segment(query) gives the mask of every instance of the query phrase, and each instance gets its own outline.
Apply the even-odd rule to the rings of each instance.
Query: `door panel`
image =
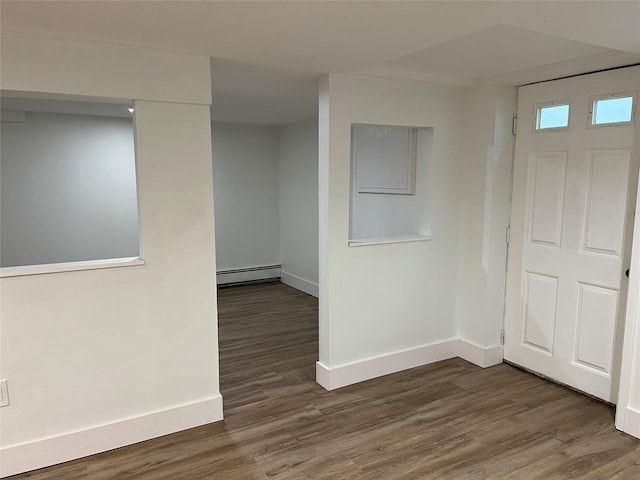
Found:
[[[589,151],[589,162],[588,185],[584,242],[583,247],[584,251],[614,255],[619,257],[622,251],[624,224],[626,208],[630,153],[630,149],[611,150]]]
[[[551,276],[526,272],[526,289],[523,332],[523,343],[531,348],[553,355],[554,334],[555,330],[558,279]]]
[[[615,402],[616,337],[620,322],[620,303],[626,299],[626,279],[623,272],[628,266],[632,209],[628,207],[630,199],[635,199],[638,163],[634,123],[609,126],[591,126],[591,109],[594,97],[609,93],[638,91],[640,86],[640,67],[629,68],[521,87],[518,96],[518,123],[514,169],[511,226],[507,278],[507,295],[505,313],[505,359],[608,401]],[[539,105],[552,105],[555,103],[570,104],[568,128],[536,130],[536,117]]]
[[[530,229],[529,242],[536,243],[560,248],[561,231],[563,211],[566,165],[567,153],[561,153],[553,153],[532,155],[530,162],[531,189],[527,189],[532,197],[527,201],[531,204],[530,221]]]
[[[605,374],[610,375],[612,359],[612,349],[618,298],[617,290],[587,284],[579,283],[578,294],[578,306],[577,337],[576,349],[573,361],[581,366],[597,370]]]

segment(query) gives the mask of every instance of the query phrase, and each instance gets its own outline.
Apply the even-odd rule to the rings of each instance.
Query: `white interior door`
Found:
[[[640,79],[640,66],[521,87],[518,93],[518,124],[516,140],[505,318],[505,359],[610,402],[616,403],[619,347],[627,284],[625,275],[629,257],[633,208],[637,188],[638,152],[633,146],[637,131],[632,112],[625,113],[629,105],[636,108]]]

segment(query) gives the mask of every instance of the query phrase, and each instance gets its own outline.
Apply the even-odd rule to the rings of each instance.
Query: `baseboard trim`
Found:
[[[624,420],[620,426],[616,425],[618,429],[632,436],[640,439],[640,411],[635,409],[631,407],[626,407],[624,413]]]
[[[330,368],[320,362],[316,362],[316,381],[327,390],[334,390],[349,385],[431,363],[452,358],[458,356],[458,339],[454,339],[426,345],[411,349]]]
[[[458,356],[463,359],[475,364],[483,368],[485,368],[499,364],[503,362],[504,349],[502,345],[498,345],[487,347],[483,347],[472,342],[460,339]]]
[[[297,289],[304,292],[317,298],[319,297],[319,285],[315,283],[298,276],[288,273],[282,270],[280,279],[282,283]]]
[[[266,266],[259,266],[228,270],[221,270],[216,272],[216,281],[218,285],[239,284],[250,282],[267,280],[280,278],[281,274],[281,265],[268,265]]]
[[[223,420],[223,403],[221,394],[212,397],[195,402],[177,406],[164,410],[155,411],[142,415],[57,436],[5,447],[0,450],[0,477],[5,477],[69,461],[184,430]]]

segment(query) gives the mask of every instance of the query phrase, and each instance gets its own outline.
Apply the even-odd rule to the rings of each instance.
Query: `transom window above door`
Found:
[[[569,120],[570,106],[568,102],[555,102],[551,104],[541,105],[536,108],[535,127],[535,131],[564,129],[568,128]]]
[[[628,94],[611,94],[606,96],[594,98],[591,107],[591,125],[600,125],[627,124],[631,123],[633,116],[634,95]]]

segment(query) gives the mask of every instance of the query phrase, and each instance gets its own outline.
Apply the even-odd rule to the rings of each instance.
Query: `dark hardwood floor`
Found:
[[[225,421],[212,424],[12,478],[49,479],[266,479],[291,480],[314,479],[358,480],[417,479],[640,479],[640,441],[614,429],[614,409],[505,364],[483,369],[456,358],[328,392],[314,382],[317,353],[317,300],[279,283],[221,289],[219,295],[221,391],[224,397]]]

